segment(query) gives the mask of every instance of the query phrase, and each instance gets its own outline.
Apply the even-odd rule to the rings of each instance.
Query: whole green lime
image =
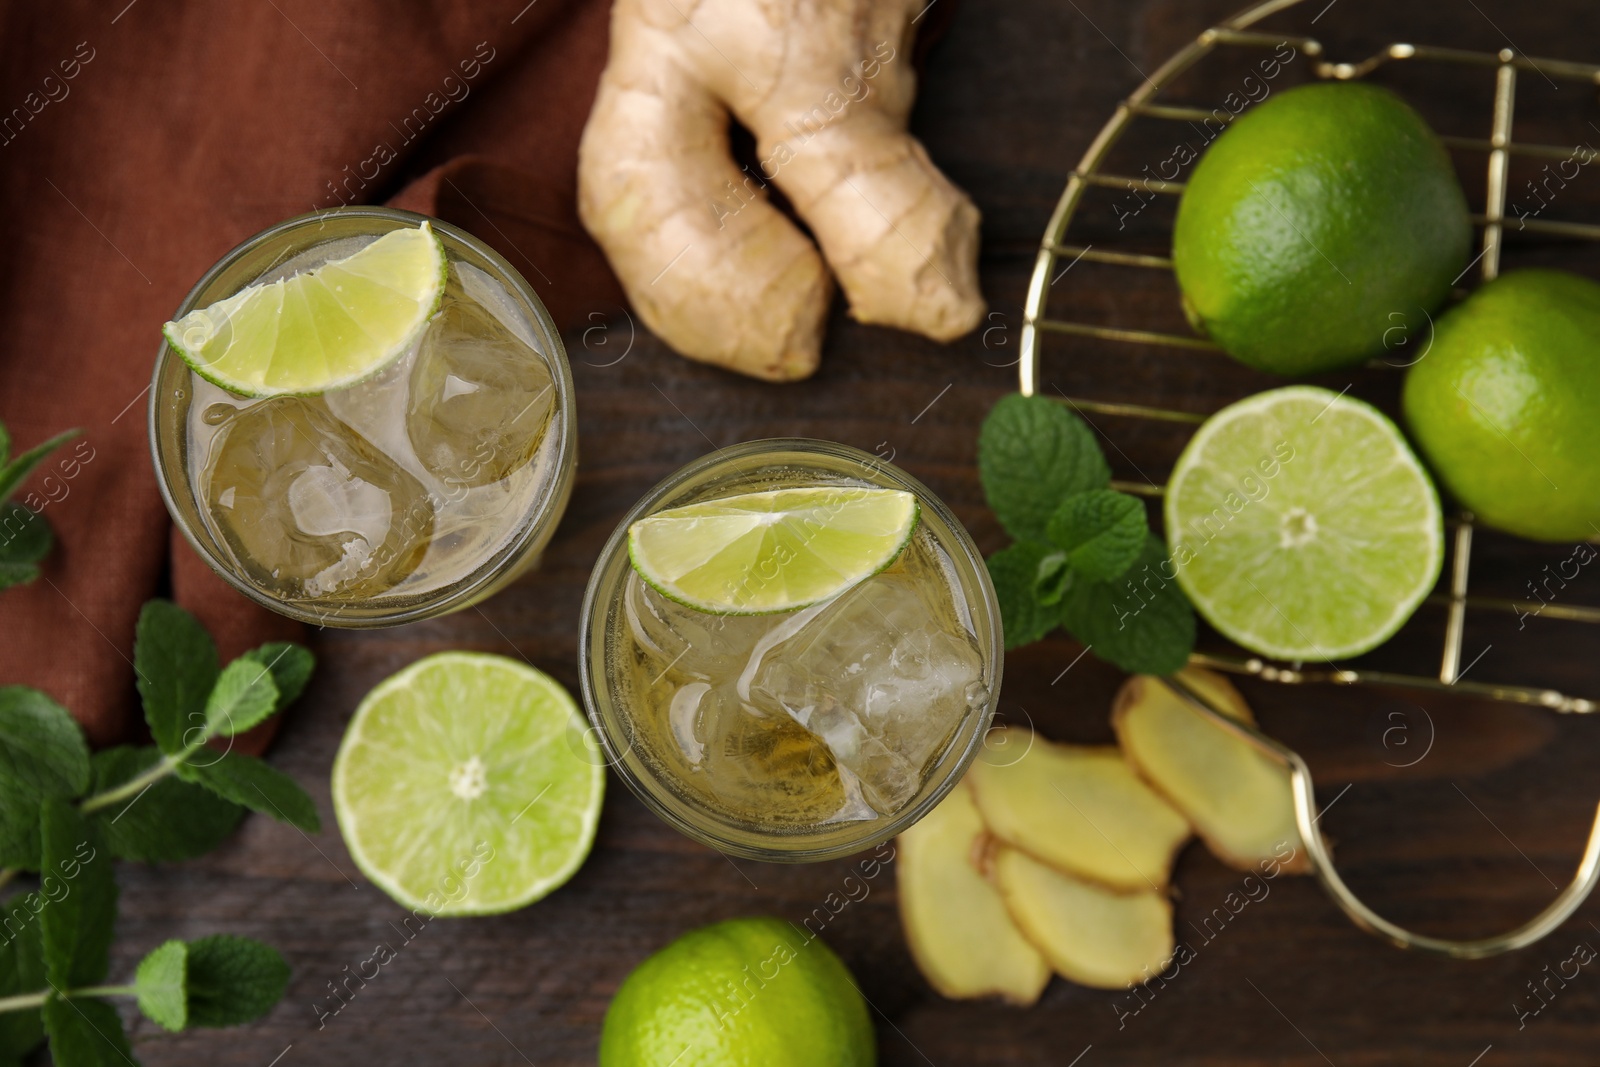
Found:
[[[687,933],[642,962],[621,985],[605,1016],[599,1052],[599,1067],[872,1067],[876,1060],[873,1032],[866,1005],[844,963],[821,941],[789,923],[771,917],[724,921]]]
[[[1521,270],[1489,282],[1439,319],[1426,354],[1407,372],[1402,408],[1413,435],[1442,484],[1484,523],[1531,539],[1553,541],[1595,537],[1600,531],[1600,438],[1595,419],[1600,410],[1600,284],[1571,274],[1549,270]]]
[[[1472,234],[1468,206],[1445,149],[1418,113],[1385,88],[1357,83],[1318,83],[1289,90],[1246,112],[1214,142],[1195,167],[1179,205],[1172,253],[1189,321],[1243,363],[1281,375],[1308,375],[1356,363],[1425,328],[1427,314],[1439,305],[1466,264]]]

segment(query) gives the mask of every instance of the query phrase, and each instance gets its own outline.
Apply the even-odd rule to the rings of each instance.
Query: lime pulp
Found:
[[[1397,631],[1434,587],[1443,561],[1443,525],[1438,495],[1428,475],[1392,421],[1367,403],[1317,387],[1291,386],[1258,394],[1225,408],[1206,422],[1184,450],[1168,483],[1165,505],[1166,530],[1178,581],[1199,612],[1223,634],[1252,652],[1288,661],[1330,661],[1367,652]]]
[[[332,791],[335,815],[351,855],[364,874],[400,904],[434,915],[495,914],[528,905],[561,886],[576,872],[591,848],[604,796],[604,759],[577,706],[558,683],[532,667],[494,655],[450,651],[425,658],[378,684],[360,704],[346,732],[333,766]]]

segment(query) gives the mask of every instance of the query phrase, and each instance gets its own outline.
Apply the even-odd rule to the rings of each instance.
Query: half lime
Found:
[[[738,495],[673,508],[634,522],[629,529],[629,555],[636,572],[662,595],[703,612],[725,615],[749,615],[790,611],[828,600],[892,564],[911,541],[921,510],[913,494],[901,490],[837,485],[783,489]]]
[[[1166,490],[1164,521],[1178,581],[1200,613],[1219,631],[1251,652],[1288,661],[1332,661],[1366,652],[1386,640],[1407,620],[1436,584],[1443,558],[1443,527],[1439,497],[1428,475],[1392,420],[1368,404],[1319,387],[1293,386],[1260,393],[1221,410],[1201,427],[1179,458]]]
[[[534,902],[565,883],[581,865],[592,846],[604,792],[604,758],[575,702],[557,682],[531,667],[500,656],[451,651],[427,657],[378,684],[359,705],[341,744],[331,773],[334,810],[347,847],[365,875],[403,906],[438,916],[504,913]]]
[[[198,375],[231,392],[250,397],[317,394],[352,385],[383,370],[415,343],[442,300],[448,272],[443,246],[426,220],[418,227],[393,230],[349,256],[279,280],[250,286],[233,295],[163,326],[164,337]]]

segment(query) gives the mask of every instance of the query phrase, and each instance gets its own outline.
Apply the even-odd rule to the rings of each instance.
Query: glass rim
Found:
[[[820,439],[789,437],[748,441],[718,449],[681,466],[651,488],[624,515],[603,546],[591,572],[581,608],[578,647],[580,687],[587,716],[611,768],[650,811],[680,833],[727,855],[767,862],[801,863],[843,858],[882,844],[924,818],[959,782],[982,747],[998,703],[1004,663],[1004,645],[998,602],[982,556],[968,531],[946,504],[918,479],[891,462],[852,446]],[[610,696],[607,664],[597,661],[596,616],[614,600],[627,569],[615,566],[626,555],[627,528],[636,520],[654,512],[680,485],[715,467],[742,458],[781,452],[820,454],[871,467],[916,495],[925,511],[931,511],[953,536],[953,543],[941,545],[961,571],[970,573],[986,619],[973,618],[975,636],[992,680],[987,705],[975,718],[968,736],[952,738],[940,759],[943,777],[899,812],[860,824],[872,832],[806,847],[779,848],[716,833],[718,824],[732,829],[734,824],[687,802],[662,781],[630,745],[621,752],[601,709],[600,693],[617,718]],[[808,835],[743,831],[744,837],[801,843]],[[958,583],[965,594],[967,582]]]
[[[385,627],[436,617],[467,606],[489,594],[552,523],[558,522],[574,480],[577,440],[573,382],[563,339],[543,302],[518,270],[484,241],[441,219],[406,210],[374,205],[343,205],[286,218],[238,243],[215,262],[187,292],[173,319],[193,311],[204,292],[238,259],[263,244],[301,228],[335,218],[373,219],[414,224],[428,221],[434,229],[461,243],[496,269],[517,300],[532,314],[534,328],[543,334],[559,407],[551,427],[560,426],[555,475],[549,492],[541,494],[514,537],[462,581],[445,587],[444,591],[382,613],[346,615],[348,604],[324,612],[268,594],[239,574],[230,561],[207,546],[183,516],[167,469],[168,457],[159,431],[162,376],[173,359],[181,360],[163,335],[150,381],[147,408],[147,435],[159,491],[172,523],[209,568],[237,591],[268,609],[307,624],[357,629]],[[182,469],[183,493],[199,508],[186,467]]]

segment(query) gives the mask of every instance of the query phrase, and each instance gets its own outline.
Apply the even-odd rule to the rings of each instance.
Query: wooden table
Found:
[[[295,968],[287,999],[264,1021],[240,1030],[167,1036],[138,1021],[134,1040],[148,1064],[592,1064],[602,1015],[615,988],[642,957],[692,926],[737,915],[808,915],[853,869],[849,861],[792,867],[733,862],[666,829],[613,778],[593,856],[570,884],[540,904],[504,918],[435,921],[407,944],[395,929],[404,911],[358,875],[333,825],[327,782],[331,759],[353,707],[378,680],[429,652],[466,647],[523,657],[575,690],[579,598],[599,546],[625,509],[658,478],[716,446],[772,435],[824,436],[893,457],[947,500],[987,551],[1004,543],[974,477],[975,432],[992,401],[1014,387],[1020,306],[1040,233],[1070,169],[1117,101],[1184,41],[1231,10],[1231,0],[968,0],[930,61],[914,124],[935,158],[984,210],[983,279],[994,312],[986,330],[946,347],[834,316],[822,372],[799,386],[762,385],[679,360],[639,330],[626,358],[609,366],[630,328],[617,321],[605,350],[569,337],[580,405],[582,467],[571,505],[540,572],[474,611],[389,632],[318,634],[319,674],[272,756],[316,796],[326,828],[315,838],[255,816],[229,845],[201,862],[125,869],[116,975],[162,939],[234,930],[279,946]],[[1174,981],[1139,998],[1055,983],[1032,1011],[940,1000],[915,971],[900,933],[891,868],[829,923],[824,936],[853,969],[874,1008],[883,1064],[1339,1064],[1578,1064],[1600,1062],[1600,975],[1587,966],[1535,1014],[1529,989],[1585,943],[1600,946],[1600,902],[1592,902],[1548,941],[1515,955],[1463,964],[1397,951],[1356,930],[1309,879],[1278,879],[1265,899],[1204,925],[1244,877],[1192,845],[1178,863],[1177,933],[1196,953]],[[1385,915],[1430,933],[1463,936],[1497,932],[1530,917],[1571,876],[1599,789],[1600,723],[1459,699],[1416,699],[1404,693],[1275,687],[1245,685],[1265,727],[1308,757],[1347,880]],[[1590,3],[1439,0],[1408,5],[1336,0],[1314,29],[1338,58],[1357,58],[1396,37],[1499,49],[1578,59],[1600,57]],[[1070,394],[1207,411],[1269,383],[1220,358],[1087,346],[1054,347],[1044,378]],[[1080,649],[1060,634],[1009,657],[1000,714],[1062,739],[1104,741],[1117,672],[1087,657],[1062,676]],[[1506,618],[1467,634],[1474,678],[1548,682],[1600,697],[1592,631],[1576,624]],[[1083,264],[1060,285],[1062,306],[1111,324],[1174,327],[1170,288],[1144,274]],[[1570,144],[1596,116],[1592,92],[1566,83],[1557,93],[1524,76],[1525,130]],[[1480,589],[1512,597],[1572,546],[1519,546],[1487,539],[1474,578]],[[1158,426],[1104,419],[1118,477],[1165,474],[1180,438]],[[1487,74],[1473,72],[1424,108],[1443,132],[1487,136]],[[381,942],[399,955],[320,1028],[315,1006]],[[1435,661],[1442,616],[1431,608],[1383,657],[1428,671]],[[1585,171],[1549,210],[1552,217],[1596,219],[1596,180]],[[1085,206],[1086,240],[1122,241],[1110,192]],[[1508,262],[1574,262],[1570,251],[1516,239]],[[1159,162],[1173,131],[1130,143],[1123,167]],[[1165,206],[1131,219],[1133,238],[1160,252]],[[1397,375],[1360,374],[1357,392],[1392,401]],[[1561,596],[1600,604],[1600,573],[1583,573]],[[1189,98],[1213,107],[1230,88],[1227,73],[1200,82]],[[1411,92],[1427,86],[1402,70],[1390,82]],[[1282,74],[1283,87],[1307,76],[1306,61]]]

